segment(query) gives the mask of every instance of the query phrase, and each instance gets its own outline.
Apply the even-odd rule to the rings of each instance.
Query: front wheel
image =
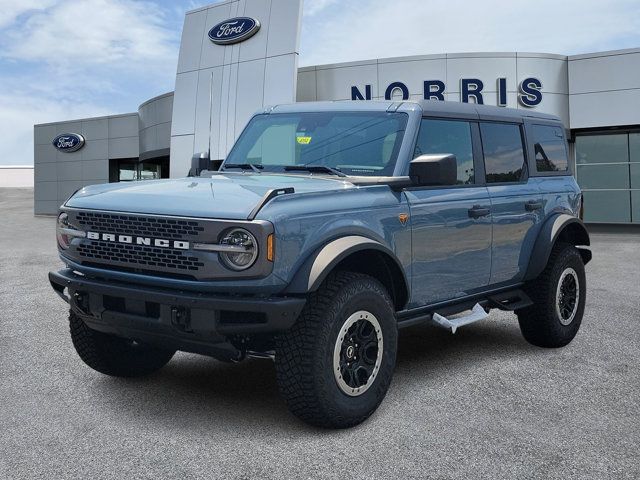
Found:
[[[71,338],[76,351],[85,364],[97,371],[107,375],[119,377],[138,377],[150,374],[158,370],[168,363],[175,353],[175,350],[165,350],[131,340],[100,332],[90,329],[81,318],[71,311],[69,316]]]
[[[392,302],[386,289],[374,278],[356,273],[339,272],[330,276],[317,291],[311,295],[299,319],[291,329],[276,340],[276,371],[279,388],[290,410],[301,419],[312,425],[329,428],[347,428],[361,423],[375,411],[387,392],[395,365],[397,345],[397,329]]]
[[[524,337],[530,343],[537,346],[549,348],[555,348],[564,346],[571,342],[579,330],[584,312],[586,295],[586,280],[584,264],[579,251],[573,246],[565,244],[555,245],[550,257],[547,266],[540,276],[525,288],[535,304],[517,312],[520,327]]]

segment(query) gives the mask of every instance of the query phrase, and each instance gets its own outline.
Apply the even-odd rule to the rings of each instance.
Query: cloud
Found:
[[[33,125],[37,123],[46,123],[60,120],[104,115],[109,112],[102,106],[92,103],[81,103],[70,101],[60,101],[56,99],[47,99],[28,95],[0,94],[0,136],[2,144],[6,147],[0,164],[33,164]]]
[[[30,0],[15,2],[0,1],[0,142],[4,145],[20,145],[11,156],[0,158],[0,163],[18,164],[33,162],[33,124],[134,111],[140,103],[156,95],[173,89],[179,42],[184,13],[177,2],[168,2],[167,6],[154,1],[120,0]]]
[[[570,54],[638,46],[640,42],[640,3],[636,0],[539,0],[535,2],[491,0],[472,2],[465,0],[450,0],[446,2],[427,2],[423,0],[371,0],[367,2],[344,2],[334,9],[328,9],[308,19],[303,26],[302,44],[300,61],[302,65],[309,65],[408,55],[481,51],[528,51]]]
[[[339,0],[304,0],[304,12],[305,16],[313,16],[318,14],[329,7],[335,5],[337,5]]]
[[[41,10],[54,4],[56,0],[22,0],[18,2],[14,0],[0,0],[0,29],[12,23],[20,16],[34,10]]]
[[[127,0],[68,0],[59,2],[48,8],[39,10],[29,16],[24,23],[17,24],[6,32],[2,56],[11,59],[46,62],[49,66],[71,68],[97,64],[132,67],[142,60],[147,65],[151,62],[163,61],[175,55],[175,42],[178,38],[174,30],[167,28],[163,10],[153,3]]]

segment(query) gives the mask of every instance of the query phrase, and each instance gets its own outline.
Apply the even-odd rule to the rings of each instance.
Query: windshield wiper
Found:
[[[285,171],[307,171],[312,173],[316,172],[321,173],[330,173],[336,175],[340,177],[346,177],[347,175],[339,170],[338,169],[323,165],[290,165],[284,167]]]
[[[238,168],[244,170],[252,170],[257,173],[261,173],[261,171],[264,167],[261,165],[257,165],[249,163],[246,163],[242,164],[224,164],[223,167],[224,171],[228,168]]]

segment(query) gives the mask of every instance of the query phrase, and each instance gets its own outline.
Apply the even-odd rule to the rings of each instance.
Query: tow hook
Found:
[[[74,306],[83,314],[88,315],[89,313],[89,295],[82,292],[75,292],[72,297]]]
[[[171,307],[171,322],[174,327],[179,330],[183,332],[192,332],[190,324],[190,314],[189,310],[183,307],[177,307],[173,306],[175,307]]]

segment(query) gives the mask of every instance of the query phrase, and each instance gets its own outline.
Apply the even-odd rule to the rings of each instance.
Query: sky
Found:
[[[0,164],[31,164],[33,160],[33,124],[136,111],[139,104],[152,97],[173,90],[180,38],[185,11],[214,2],[186,0],[0,0],[0,143],[3,147]],[[300,55],[300,66],[409,55],[479,51],[526,51],[569,54],[640,47],[640,0],[449,0],[445,2],[428,0],[305,0]]]

